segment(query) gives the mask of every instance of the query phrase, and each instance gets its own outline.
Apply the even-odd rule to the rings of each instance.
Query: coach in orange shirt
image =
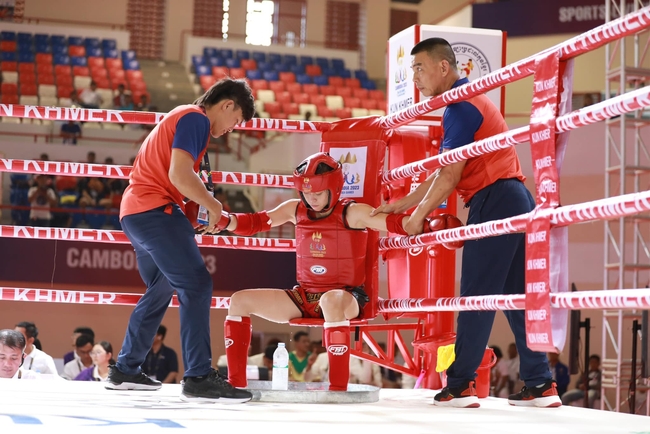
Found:
[[[254,101],[249,87],[244,81],[225,79],[214,85],[192,104],[179,106],[168,113],[146,138],[136,157],[128,186],[124,193],[120,210],[122,228],[135,249],[139,271],[148,288],[132,313],[116,365],[111,367],[105,388],[120,390],[155,390],[161,388],[161,383],[148,377],[140,370],[175,291],[178,295],[180,310],[182,354],[185,371],[182,400],[209,400],[244,402],[252,398],[249,392],[234,388],[212,368],[209,320],[213,284],[194,238],[194,226],[186,216],[184,203],[186,198],[206,208],[209,213],[208,231],[212,231],[221,215],[222,205],[205,187],[197,173],[206,153],[209,137],[219,137],[244,121],[250,120],[254,113]]]
[[[502,150],[443,167],[432,175],[414,191],[396,202],[379,207],[376,211],[401,213],[417,205],[405,229],[411,235],[422,233],[423,219],[442,204],[455,188],[469,209],[468,224],[477,224],[530,212],[535,206],[535,201],[523,183],[524,179],[514,146]],[[523,294],[525,289],[525,234],[510,234],[465,242],[462,259],[461,296],[475,296],[493,294]],[[448,386],[434,397],[434,405],[461,407],[479,407],[474,381],[489,338],[495,315],[495,311],[479,312],[465,311],[458,314],[454,362],[447,371]],[[442,124],[444,130],[441,151],[454,149],[508,130],[505,120],[494,104],[483,94],[462,102],[451,104],[445,109]],[[511,395],[508,402],[512,405],[546,407],[555,407],[561,405],[545,354],[531,351],[526,344],[524,311],[504,311],[515,337],[520,359],[520,377],[526,383],[521,392]],[[460,78],[453,49],[445,39],[431,38],[420,42],[411,50],[414,83],[424,96],[435,97],[451,89],[468,83],[467,78]]]

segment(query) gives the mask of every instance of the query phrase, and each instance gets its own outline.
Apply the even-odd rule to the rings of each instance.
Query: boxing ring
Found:
[[[650,289],[624,288],[615,291],[551,292],[550,266],[555,251],[551,243],[557,235],[550,228],[633,215],[650,210],[650,191],[565,206],[559,203],[559,173],[554,162],[563,158],[556,149],[570,130],[650,107],[650,85],[573,112],[561,103],[570,97],[571,59],[606,44],[650,28],[650,8],[644,8],[528,58],[502,68],[468,84],[385,117],[344,120],[332,123],[269,119],[255,119],[238,127],[242,130],[332,134],[343,127],[352,133],[365,127],[363,140],[384,140],[385,152],[390,132],[431,111],[532,75],[536,80],[530,124],[452,151],[384,171],[379,180],[384,185],[403,180],[453,163],[531,141],[538,203],[533,212],[507,219],[409,237],[388,236],[377,240],[378,252],[431,247],[443,243],[520,232],[527,233],[527,294],[503,296],[376,299],[375,315],[393,316],[413,313],[418,320],[415,324],[370,324],[368,320],[353,322],[352,329],[358,333],[357,346],[352,354],[409,375],[418,375],[422,369],[432,369],[431,365],[422,365],[427,345],[416,346],[412,355],[399,331],[414,330],[417,337],[428,338],[428,313],[467,310],[499,310],[526,309],[528,346],[539,351],[549,351],[553,343],[550,315],[570,309],[650,309]],[[433,407],[434,389],[381,390],[377,403],[336,405],[251,402],[245,405],[193,404],[180,402],[180,385],[166,385],[158,392],[109,392],[98,383],[51,381],[3,381],[0,385],[0,429],[34,433],[45,429],[88,427],[105,432],[114,427],[125,432],[172,432],[176,430],[255,430],[307,429],[311,432],[328,432],[338,429],[371,429],[375,432],[392,432],[407,426],[410,432],[470,433],[481,432],[631,433],[648,432],[650,424],[648,417],[570,407],[547,409],[510,407],[505,399],[485,398],[477,410]],[[0,105],[0,116],[43,119],[156,124],[165,114],[14,105]],[[135,305],[140,297],[136,294],[32,288],[0,287],[0,301],[11,301],[105,305]],[[131,168],[124,166],[8,159],[0,159],[0,171],[22,173],[128,179]],[[0,237],[129,244],[122,231],[13,226],[0,225]],[[295,250],[295,240],[284,239],[197,235],[196,240],[201,247],[289,252]],[[293,188],[290,176],[224,172],[212,172],[214,183]],[[388,332],[387,352],[382,351],[370,333]],[[230,299],[214,296],[211,308],[226,309]],[[405,355],[406,367],[395,363],[394,345]],[[361,353],[360,340],[367,342],[374,354]],[[175,297],[170,306],[179,306]]]

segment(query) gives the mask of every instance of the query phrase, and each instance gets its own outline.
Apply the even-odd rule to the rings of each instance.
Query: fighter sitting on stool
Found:
[[[350,319],[358,318],[369,299],[364,290],[366,271],[367,229],[386,230],[396,234],[407,235],[404,226],[410,217],[405,214],[381,214],[371,217],[372,207],[349,199],[339,200],[344,181],[341,164],[325,153],[317,153],[303,161],[294,172],[294,186],[300,193],[301,199],[290,199],[269,212],[224,214],[216,228],[247,236],[290,222],[296,225],[297,285],[291,290],[269,289],[253,289],[237,291],[231,298],[229,312],[225,322],[225,335],[229,382],[236,387],[246,387],[246,361],[252,330],[250,319],[251,314],[279,323],[286,323],[295,318],[324,318],[324,342],[328,351],[330,390],[346,391],[349,375]],[[451,215],[439,215],[424,221],[424,233],[462,226],[460,220]],[[461,247],[462,241],[444,246],[453,249]]]

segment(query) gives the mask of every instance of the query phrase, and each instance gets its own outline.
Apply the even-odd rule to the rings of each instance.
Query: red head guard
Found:
[[[299,192],[304,204],[309,208],[311,208],[304,198],[303,193],[315,193],[327,190],[329,193],[329,201],[323,211],[327,211],[333,208],[338,201],[341,194],[344,183],[344,177],[341,163],[333,159],[328,153],[320,152],[309,157],[299,164],[294,172],[293,177],[294,186]],[[323,163],[334,170],[321,174],[315,174],[320,163]]]

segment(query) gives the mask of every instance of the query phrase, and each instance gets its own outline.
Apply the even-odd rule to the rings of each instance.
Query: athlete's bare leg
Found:
[[[231,297],[228,316],[246,316],[255,315],[273,322],[282,323],[287,323],[292,319],[302,317],[302,313],[286,293],[286,291],[278,289],[249,289],[235,292]]]

